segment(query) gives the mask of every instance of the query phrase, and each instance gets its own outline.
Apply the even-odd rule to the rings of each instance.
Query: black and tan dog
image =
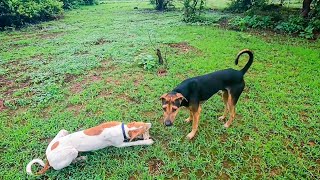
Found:
[[[230,115],[229,119],[224,125],[227,129],[231,124],[235,116],[235,106],[245,86],[245,83],[243,77],[251,65],[253,61],[253,52],[247,49],[245,49],[239,52],[235,60],[235,64],[237,65],[240,56],[246,52],[249,56],[249,60],[245,67],[239,71],[231,68],[214,72],[204,75],[191,78],[185,80],[174,89],[170,92],[163,95],[159,98],[162,100],[162,105],[164,112],[164,123],[167,127],[172,125],[177,114],[178,110],[181,106],[187,107],[190,111],[190,117],[184,121],[189,122],[193,119],[192,130],[187,136],[187,138],[192,139],[195,135],[197,131],[198,127],[201,109],[201,103],[209,99],[209,98],[220,90],[223,92],[222,97],[225,105],[224,114],[218,119],[221,120],[225,119],[229,111]]]

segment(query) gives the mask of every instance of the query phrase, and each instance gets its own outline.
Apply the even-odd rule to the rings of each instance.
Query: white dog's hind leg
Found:
[[[67,147],[63,148],[58,148],[53,151],[50,152],[47,157],[49,162],[50,162],[50,166],[52,166],[55,170],[59,170],[70,165],[74,159],[78,156],[78,151],[73,147]]]
[[[116,146],[117,147],[126,147],[130,146],[145,145],[152,145],[154,141],[151,139],[147,139],[149,140],[141,140],[133,142],[125,142],[121,144]]]
[[[54,143],[60,138],[68,135],[70,133],[66,130],[63,129],[59,131],[57,135],[53,138],[49,144],[47,149],[46,150],[46,154],[50,153],[50,151],[51,151],[49,147],[52,147],[50,146]]]
[[[67,130],[63,129],[59,131],[57,135],[56,135],[54,139],[56,139],[69,135],[69,132]]]

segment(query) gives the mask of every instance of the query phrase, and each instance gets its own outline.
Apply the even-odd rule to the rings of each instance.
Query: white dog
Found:
[[[104,148],[109,146],[122,147],[141,145],[149,145],[153,144],[153,140],[149,137],[149,130],[151,127],[151,123],[135,122],[130,123],[126,124],[119,122],[112,121],[114,122],[107,122],[91,128],[81,131],[70,134],[65,130],[61,130],[49,144],[46,150],[46,155],[47,161],[46,165],[41,159],[34,159],[27,164],[26,168],[27,174],[32,174],[31,167],[33,163],[38,163],[44,168],[36,174],[42,174],[46,172],[52,166],[55,170],[59,170],[70,165],[77,157],[79,152],[83,152],[96,150]],[[139,140],[132,142],[131,141],[136,138],[142,136],[143,140]]]

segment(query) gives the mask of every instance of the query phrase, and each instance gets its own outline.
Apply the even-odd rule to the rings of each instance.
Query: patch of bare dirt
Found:
[[[117,97],[126,101],[129,102],[137,103],[138,105],[139,101],[133,98],[128,95],[123,93],[123,94],[118,95]]]
[[[217,178],[217,179],[222,180],[229,180],[230,179],[229,175],[225,173],[221,173]]]
[[[9,96],[14,92],[17,90],[28,86],[29,84],[28,80],[27,80],[24,82],[19,83],[15,82],[12,80],[7,79],[3,76],[0,76],[0,87],[3,87],[5,89],[4,92],[2,92],[4,95]]]
[[[109,97],[114,93],[112,91],[108,91],[102,90],[104,91],[101,91],[97,97],[100,98],[105,98]]]
[[[317,144],[313,141],[311,141],[307,143],[312,147],[313,147]]]
[[[98,38],[100,39],[96,39],[98,40],[93,43],[96,45],[101,45],[107,42],[107,40],[103,38]]]
[[[4,100],[0,99],[0,112],[5,109],[4,102]]]
[[[80,93],[83,89],[83,85],[85,85],[95,82],[103,80],[103,79],[100,75],[107,71],[112,71],[116,69],[117,68],[113,65],[111,64],[110,59],[106,59],[101,62],[101,66],[90,71],[88,75],[80,82],[75,82],[71,85],[70,90],[73,93]],[[65,80],[63,80],[67,83],[72,83],[77,77],[76,75],[68,74],[65,75]],[[120,85],[120,81],[113,79],[115,78],[109,77],[107,79],[106,77],[106,82],[118,85]]]
[[[91,44],[98,45],[103,45],[101,44],[116,42],[113,40],[108,40],[104,38],[100,38],[98,39]]]
[[[156,113],[155,111],[145,111],[147,112],[143,112],[144,116],[149,117],[153,117],[157,114]]]
[[[77,51],[73,54],[76,55],[82,55],[89,54],[89,51],[87,50],[79,50],[81,51]]]
[[[307,112],[303,111],[299,112],[300,119],[305,122],[307,122],[307,121],[309,118],[309,116]]]
[[[103,79],[98,75],[94,74],[94,75],[89,76],[89,79],[93,82],[99,81]]]
[[[71,86],[70,91],[73,93],[79,93],[83,90],[82,85],[86,85],[86,84],[102,80],[102,79],[99,75],[93,74],[90,75],[85,78],[85,79],[80,82],[76,83]],[[69,82],[73,80],[70,80],[76,77],[69,77]],[[66,77],[67,79],[68,81],[68,76]]]
[[[78,104],[74,105],[70,105],[67,107],[67,111],[71,111],[72,112],[76,115],[78,115],[80,113],[81,109],[85,108],[82,106],[84,105]]]
[[[229,168],[230,168],[235,165],[234,164],[233,162],[229,160],[225,160],[224,162],[223,160],[223,167],[228,169]]]
[[[70,91],[73,93],[79,93],[83,90],[82,85],[81,83],[75,83],[75,84],[71,86]]]
[[[197,51],[197,48],[196,48],[192,46],[188,44],[190,43],[185,42],[182,42],[178,43],[171,43],[167,44],[169,45],[169,47],[177,49],[180,53],[186,53],[192,51]]]
[[[273,168],[270,173],[270,176],[273,177],[277,176],[281,174],[281,169],[279,168]]]
[[[115,79],[111,77],[107,77],[106,80],[106,82],[112,84],[119,85],[122,83],[118,80],[115,80]]]
[[[42,137],[44,138],[40,138],[41,143],[42,142],[45,142],[49,144],[53,139],[54,138],[48,138]]]
[[[61,32],[52,32],[48,33],[44,33],[38,34],[36,36],[41,38],[42,39],[53,39],[63,35],[65,33]]]
[[[31,56],[32,59],[37,60],[41,60],[43,58],[43,54],[39,54]]]
[[[224,134],[220,135],[220,140],[223,144],[224,143],[228,140],[228,137],[226,133],[222,133]]]
[[[158,174],[160,173],[161,169],[161,168],[164,164],[165,163],[161,160],[156,158],[151,158],[153,159],[150,159],[148,163],[149,169],[149,173],[153,175]]]
[[[167,74],[167,70],[165,69],[159,69],[157,72],[158,76],[165,76]]]
[[[70,74],[66,74],[64,80],[64,82],[68,83],[75,80],[76,76],[77,75]]]

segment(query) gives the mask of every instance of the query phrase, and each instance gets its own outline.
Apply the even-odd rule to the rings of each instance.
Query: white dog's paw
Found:
[[[144,140],[144,145],[151,145],[155,142],[151,139],[147,139],[149,140]]]

